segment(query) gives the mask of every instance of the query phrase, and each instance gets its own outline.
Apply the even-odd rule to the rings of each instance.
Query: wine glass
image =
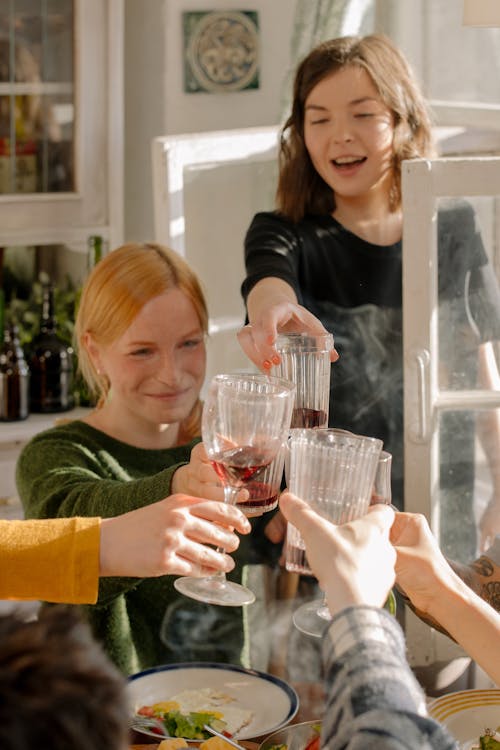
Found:
[[[327,625],[331,620],[331,614],[328,607],[325,594],[321,600],[316,599],[302,605],[294,612],[292,619],[295,627],[302,632],[313,637],[321,637]],[[379,457],[372,491],[371,504],[380,503],[391,504],[391,473],[392,455],[386,451],[381,451]],[[396,608],[396,603],[393,591],[391,590],[384,606],[391,614],[395,614]]]
[[[253,373],[217,374],[211,381],[202,414],[202,438],[209,458],[224,486],[224,498],[226,503],[235,504],[238,493],[252,478],[258,477],[273,460],[280,449],[289,430],[294,398],[295,386],[286,380]],[[244,586],[227,580],[223,571],[210,576],[198,578],[184,576],[175,580],[174,585],[177,590],[190,597],[208,603],[231,606],[239,606],[253,602],[255,598],[254,594]]]

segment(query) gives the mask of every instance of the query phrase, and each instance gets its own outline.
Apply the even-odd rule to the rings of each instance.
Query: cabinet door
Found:
[[[163,137],[153,141],[153,161],[155,232],[156,240],[171,247],[184,256],[202,280],[210,314],[210,337],[208,343],[207,381],[214,373],[240,368],[249,368],[250,364],[236,340],[236,331],[244,324],[245,312],[239,288],[245,276],[243,253],[244,236],[254,214],[260,210],[272,210],[275,192],[278,127],[267,127]]]
[[[500,533],[499,513],[487,515],[493,497],[500,503],[498,480],[500,465],[499,445],[500,385],[497,370],[497,350],[500,333],[500,296],[498,283],[500,251],[500,157],[473,157],[405,162],[403,166],[404,247],[403,256],[403,300],[405,388],[405,508],[426,515],[445,555],[454,560],[469,562],[481,553],[483,527],[488,525],[490,534]],[[408,651],[415,664],[422,665],[445,658],[457,652],[457,647],[448,639],[424,625],[410,615],[407,620]]]
[[[111,72],[112,51],[119,46],[120,27],[110,30],[110,22],[120,17],[120,0],[12,0],[0,7],[0,26],[3,40],[0,44],[0,220],[2,245],[38,244],[45,242],[70,241],[74,236],[91,234],[110,224],[111,207],[108,202],[109,183],[119,157],[115,144],[121,143],[120,106],[120,56],[115,57]],[[114,88],[109,84],[112,78],[117,84]],[[108,138],[108,127],[115,140]]]

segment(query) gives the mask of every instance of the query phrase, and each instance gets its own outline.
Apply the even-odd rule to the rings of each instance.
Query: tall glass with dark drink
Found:
[[[295,401],[291,424],[291,428],[324,428],[328,426],[330,391],[330,381],[331,365],[330,354],[334,346],[332,334],[326,332],[322,334],[305,334],[297,333],[279,334],[276,341],[276,348],[282,360],[274,372],[279,376],[293,382],[296,387]]]

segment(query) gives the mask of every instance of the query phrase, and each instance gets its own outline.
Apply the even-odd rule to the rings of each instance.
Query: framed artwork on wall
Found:
[[[197,11],[183,12],[184,70],[184,89],[186,93],[212,93],[231,92],[255,89],[259,89],[259,32],[258,11],[241,11]]]

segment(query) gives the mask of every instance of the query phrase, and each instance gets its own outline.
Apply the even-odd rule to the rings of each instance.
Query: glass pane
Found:
[[[19,82],[29,82],[41,80],[42,76],[42,64],[43,6],[42,0],[15,0],[12,4],[11,27],[11,37],[14,43],[14,70],[12,80]]]
[[[0,12],[0,27],[4,37],[0,45],[0,194],[13,193],[52,192],[70,191],[74,189],[74,119],[73,52],[74,44],[73,31],[73,0],[11,0],[8,11],[4,9]]]
[[[500,338],[500,294],[498,280],[500,257],[498,235],[500,224],[500,202],[497,196],[453,199],[443,198],[438,201],[438,225],[439,365],[439,388],[446,390],[462,390],[491,387],[480,362],[485,362],[487,349],[495,350],[497,344],[486,346],[487,342],[497,342]]]
[[[66,0],[46,0],[46,18],[44,34],[43,61],[43,81],[72,83],[74,74],[73,46],[73,27],[74,23],[73,10],[73,3]]]
[[[461,410],[442,413],[439,422],[440,465],[439,473],[440,545],[446,557],[462,562],[469,562],[477,557],[484,550],[482,534],[494,535],[500,533],[499,514],[485,513],[491,500],[495,495],[493,479],[500,467],[500,455],[496,450],[488,452],[488,446],[495,448],[497,438],[496,431],[496,417],[494,409],[474,412]]]

